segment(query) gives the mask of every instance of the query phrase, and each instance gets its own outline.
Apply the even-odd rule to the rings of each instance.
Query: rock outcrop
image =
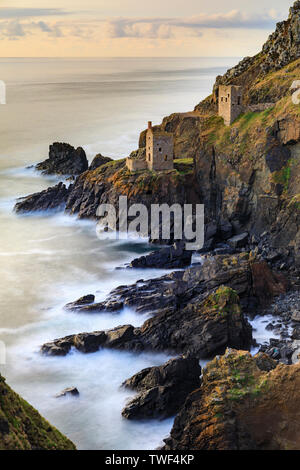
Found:
[[[145,322],[141,328],[135,328],[130,325],[119,327],[112,330],[74,335],[47,343],[42,346],[42,352],[49,355],[66,355],[73,346],[84,353],[96,352],[100,347],[116,349],[135,350],[169,351],[190,354],[195,357],[204,358],[210,357],[228,347],[242,348],[249,349],[252,341],[252,328],[242,314],[238,295],[230,288],[221,286],[210,294],[195,296],[185,307],[179,308],[175,305],[166,304],[164,308],[159,309],[154,316]]]
[[[65,389],[58,394],[57,393],[56,398],[60,398],[69,396],[72,397],[78,397],[80,395],[78,389],[75,387],[70,387]]]
[[[41,192],[33,194],[23,198],[19,199],[15,206],[15,211],[18,213],[36,212],[41,211],[54,210],[63,210],[65,207],[69,193],[71,188],[67,188],[62,182],[57,185],[49,188]]]
[[[75,445],[55,428],[48,423],[36,410],[18,395],[6,384],[4,378],[0,375],[0,450],[75,450]]]
[[[65,175],[78,175],[88,170],[88,161],[86,157],[85,151],[80,147],[76,149],[72,146],[68,144],[64,143],[55,143],[49,146],[49,158],[43,162],[36,165],[36,169],[43,172],[45,174],[52,175],[50,174]]]
[[[122,412],[123,417],[129,419],[164,418],[175,415],[183,404],[188,394],[200,386],[200,381],[201,369],[199,365],[199,361],[195,358],[185,356],[174,359],[172,359],[162,366],[145,369],[124,382],[122,386],[140,392],[139,395],[128,403]]]
[[[191,264],[192,252],[185,249],[185,244],[182,242],[177,242],[173,245],[153,252],[149,254],[133,260],[130,264],[130,267],[135,268],[147,268],[170,269],[183,268],[188,266]]]
[[[300,425],[298,406],[300,399],[299,391],[300,381],[300,364],[292,366],[280,365],[276,367],[276,363],[261,354],[253,357],[247,352],[228,350],[224,356],[216,358],[208,364],[203,373],[201,388],[190,394],[175,420],[170,438],[166,440],[165,450],[171,451],[176,450],[295,450],[300,448]]]
[[[93,159],[88,169],[90,170],[88,171],[93,171],[98,168],[112,161],[114,161],[109,157],[105,157],[101,154],[99,152]]]

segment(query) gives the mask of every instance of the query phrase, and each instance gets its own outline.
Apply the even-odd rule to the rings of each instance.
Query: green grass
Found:
[[[183,158],[179,159],[175,159],[174,162],[174,167],[178,174],[181,175],[186,175],[192,173],[193,173],[194,167],[194,163],[193,158]]]

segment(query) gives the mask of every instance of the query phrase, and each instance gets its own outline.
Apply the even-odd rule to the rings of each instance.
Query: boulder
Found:
[[[74,336],[72,341],[74,346],[80,351],[84,353],[93,353],[99,350],[100,346],[104,345],[106,340],[107,340],[107,336],[105,332],[95,332],[93,333],[81,333]]]
[[[43,191],[19,199],[15,206],[14,210],[18,213],[35,212],[40,211],[64,209],[71,188],[67,188],[62,182],[57,185],[49,188]]]
[[[49,146],[49,158],[46,160],[36,165],[36,169],[43,172],[43,174],[74,175],[78,175],[88,170],[88,161],[84,150],[80,146],[76,149],[72,146],[68,144],[64,143],[55,143]]]
[[[75,387],[71,387],[63,390],[63,391],[56,395],[56,398],[59,398],[69,396],[77,397],[79,396],[79,392],[77,388]]]
[[[201,369],[199,365],[199,361],[195,358],[182,356],[178,358],[172,359],[162,366],[149,368],[145,369],[124,382],[122,386],[141,392],[138,396],[129,402],[123,410],[122,414],[125,418],[130,419],[165,418],[176,414],[190,392],[200,386],[200,381]]]
[[[184,242],[177,242],[173,245],[153,252],[148,255],[135,259],[131,262],[130,267],[135,268],[149,268],[168,269],[172,269],[181,268],[191,265],[192,251],[185,250],[185,246]]]
[[[93,304],[95,301],[95,296],[93,295],[86,295],[71,303],[68,303],[65,307],[65,309],[70,310],[74,310],[79,309],[83,306],[90,305],[88,304]]]

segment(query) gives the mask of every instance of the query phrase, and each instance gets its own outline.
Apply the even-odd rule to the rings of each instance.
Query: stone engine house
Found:
[[[148,122],[148,128],[146,134],[146,150],[145,159],[136,159],[131,157],[127,158],[126,163],[127,167],[132,171],[148,169],[152,171],[174,170],[174,140],[171,134],[152,127],[152,122]]]
[[[221,84],[219,87],[218,99],[219,115],[224,118],[224,124],[229,127],[239,116],[244,110],[242,103],[243,91],[243,87],[239,86],[231,85],[226,86]]]

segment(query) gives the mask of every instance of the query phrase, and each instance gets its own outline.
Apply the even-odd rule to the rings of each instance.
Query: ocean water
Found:
[[[99,330],[125,324],[141,325],[146,317],[128,309],[120,314],[77,314],[63,311],[64,304],[86,294],[95,294],[98,300],[104,299],[111,289],[119,285],[162,275],[161,271],[150,270],[146,272],[140,270],[124,271],[115,269],[139,254],[152,249],[144,240],[101,240],[97,237],[94,223],[79,221],[62,213],[53,213],[19,216],[12,212],[17,197],[42,190],[58,180],[54,177],[45,177],[26,167],[47,157],[49,143],[60,140],[85,149],[90,160],[98,152],[115,158],[126,156],[137,147],[139,132],[144,129],[148,120],[159,123],[164,116],[176,111],[189,111],[211,91],[216,75],[223,73],[239,59],[233,58],[173,59],[0,59],[0,79],[7,83],[7,105],[0,107],[0,338],[5,343],[7,352],[6,365],[0,365],[0,370],[12,387],[31,403],[52,423],[68,436],[81,449],[155,449],[170,432],[173,420],[138,422],[129,422],[121,418],[121,409],[132,394],[119,388],[124,380],[145,367],[162,364],[168,357],[163,354],[139,354],[103,351],[88,356],[75,352],[64,358],[48,358],[40,355],[38,347],[45,342],[71,333]],[[80,398],[55,399],[55,395],[68,386],[76,386],[80,392]]]

